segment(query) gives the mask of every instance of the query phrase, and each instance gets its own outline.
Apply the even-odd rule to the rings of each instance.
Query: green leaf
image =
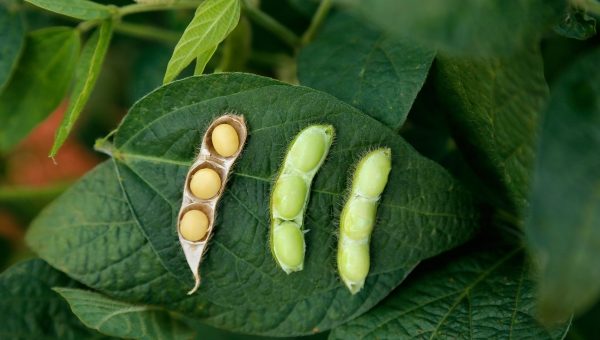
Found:
[[[387,31],[398,36],[409,38],[451,54],[488,56],[507,55],[527,47],[539,40],[541,34],[559,18],[565,5],[563,0],[522,0],[518,1],[492,0],[483,1],[478,0],[344,0],[350,7]]]
[[[23,17],[19,11],[8,6],[10,4],[0,3],[0,41],[2,42],[0,45],[0,94],[11,77],[11,76],[18,63],[20,55],[25,45],[25,30]]]
[[[65,27],[52,27],[32,32],[28,36],[23,56],[8,86],[0,96],[0,152],[7,151],[24,137],[39,123],[58,106],[63,98],[68,87],[74,70],[80,46],[79,34],[76,30]]]
[[[176,46],[166,71],[164,79],[164,83],[170,82],[176,78],[182,70],[190,64],[194,60],[198,59],[195,74],[201,74],[206,64],[218,46],[236,26],[239,20],[240,14],[240,0],[206,0],[197,9],[194,17],[184,32],[180,40]]]
[[[73,312],[86,326],[108,335],[121,338],[140,339],[191,339],[196,334],[179,317],[156,307],[134,305],[110,299],[101,294],[80,289],[66,288],[55,288],[54,290],[67,300]]]
[[[600,254],[600,158],[597,153],[600,148],[600,71],[598,67],[600,49],[596,48],[593,52],[576,62],[555,85],[545,114],[539,141],[531,200],[531,212],[526,228],[530,245],[539,259],[541,275],[540,284],[541,309],[545,317],[553,318],[559,317],[572,310],[580,312],[591,306],[600,296],[600,268],[597,262]]]
[[[2,318],[0,330],[0,337],[7,339],[84,339],[101,338],[100,334],[86,328],[71,312],[67,303],[55,292],[51,288],[55,286],[80,287],[77,283],[51,267],[42,260],[37,259],[18,263],[0,274],[0,301],[0,314]]]
[[[543,62],[538,48],[530,48],[511,57],[501,58],[474,59],[439,57],[437,77],[438,94],[445,103],[453,126],[455,139],[475,170],[498,196],[491,198],[495,204],[520,218],[523,211],[527,206],[530,183],[530,175],[533,165],[535,136],[538,125],[539,116],[548,96],[548,88],[544,78]]]
[[[102,67],[103,61],[109,46],[113,30],[113,24],[111,19],[103,22],[86,43],[80,55],[75,74],[75,84],[71,94],[71,99],[65,115],[61,124],[56,133],[55,140],[49,155],[50,157],[54,157],[67,138],[76,121],[84,107],[93,89]]]
[[[435,55],[434,51],[420,47],[413,42],[405,39],[393,38],[345,13],[336,13],[329,18],[317,38],[300,52],[298,63],[298,75],[301,83],[330,93],[345,101],[394,129],[398,129],[402,126],[415,99],[425,80],[431,64]]]
[[[116,8],[114,9],[108,6],[86,0],[24,0],[27,2],[52,12],[83,20],[98,20],[110,18],[114,14],[116,13]]]
[[[588,14],[584,11],[575,7],[569,6],[570,7],[566,10],[560,23],[554,27],[554,31],[559,34],[568,38],[583,40],[588,39],[596,35],[596,19]]]
[[[255,334],[284,336],[308,334],[332,328],[367,311],[396,287],[419,261],[462,243],[470,237],[478,225],[478,213],[471,197],[443,168],[419,155],[396,133],[364,114],[327,94],[253,75],[222,73],[189,78],[162,87],[135,104],[116,132],[113,147],[101,141],[98,146],[113,155],[113,159],[99,166],[42,213],[29,229],[27,241],[43,258],[75,278],[113,298],[162,307],[224,329]],[[219,205],[215,229],[208,252],[200,270],[204,281],[195,295],[185,295],[194,282],[178,242],[175,224],[181,201],[184,179],[205,129],[213,119],[226,112],[237,112],[246,118],[251,133],[244,152],[236,164]],[[268,206],[271,184],[290,140],[304,126],[318,122],[334,124],[336,131],[336,142],[314,182],[306,219],[307,252],[304,271],[288,276],[277,267],[268,249]],[[362,292],[352,297],[335,273],[336,219],[343,201],[350,169],[362,153],[378,145],[391,147],[393,154],[393,169],[378,212],[378,222],[372,237],[371,271]]]
[[[367,313],[334,330],[328,339],[394,339],[398,338],[459,339],[563,339],[568,329],[570,321],[555,325],[551,329],[547,329],[535,320],[535,281],[530,275],[530,264],[525,260],[521,250],[509,249],[503,252],[498,250],[470,252],[457,258],[447,259],[439,262],[425,273],[412,277],[381,304]]]

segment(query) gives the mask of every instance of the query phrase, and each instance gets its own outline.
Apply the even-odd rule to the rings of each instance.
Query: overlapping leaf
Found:
[[[27,239],[32,248],[60,270],[114,298],[140,304],[150,304],[197,318],[218,327],[242,332],[283,336],[307,334],[332,328],[367,311],[396,287],[420,260],[437,254],[468,239],[478,224],[478,215],[469,194],[438,165],[420,156],[394,132],[366,115],[326,94],[306,88],[286,85],[269,79],[250,75],[226,74],[189,78],[163,87],[143,99],[133,107],[115,135],[114,146],[102,146],[113,154],[113,159],[99,166],[39,216],[30,229]],[[251,132],[246,148],[235,168],[219,206],[215,230],[206,259],[201,268],[203,283],[197,294],[188,297],[184,294],[192,286],[192,278],[179,245],[175,227],[184,178],[204,130],[214,118],[226,112],[244,114]],[[290,139],[303,127],[316,122],[334,124],[337,138],[327,161],[315,179],[307,214],[307,249],[305,270],[288,276],[276,267],[268,249],[268,205],[271,183]],[[372,266],[363,291],[355,296],[350,295],[335,274],[336,222],[352,164],[365,150],[384,144],[393,150],[393,168],[388,189],[383,196],[372,241]]]
[[[60,27],[53,27],[31,32],[27,40],[27,44],[18,67],[15,71],[11,81],[0,96],[0,152],[8,150],[24,137],[40,122],[57,107],[64,96],[68,87],[74,70],[80,46],[79,33],[72,28]]]
[[[379,30],[345,13],[337,13],[328,19],[322,30],[315,40],[301,51],[298,62],[298,74],[302,84],[331,93],[394,129],[399,129],[403,124],[415,98],[424,83],[432,61],[435,55],[434,51],[421,47],[413,42],[402,38],[390,37]]]
[[[87,0],[24,0],[36,6],[40,7],[49,11],[61,14],[67,16],[83,20],[94,20],[107,19],[113,15],[114,11],[111,7]]]
[[[0,2],[0,41],[2,42],[0,45],[0,94],[17,65],[18,61],[25,44],[25,29],[23,19],[21,13],[10,7],[10,3],[6,3]]]
[[[591,306],[600,294],[600,268],[597,263],[600,253],[600,161],[599,153],[600,147],[600,70],[598,66],[600,50],[596,50],[575,63],[557,83],[552,92],[541,130],[531,202],[531,212],[526,229],[531,246],[538,257],[541,268],[540,291],[541,307],[546,317],[552,318],[560,317],[572,310],[582,311]]]

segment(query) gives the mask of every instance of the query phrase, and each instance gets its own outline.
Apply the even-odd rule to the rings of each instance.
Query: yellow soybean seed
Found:
[[[239,137],[236,130],[231,125],[227,124],[220,124],[214,128],[211,137],[212,143],[215,150],[219,155],[225,157],[229,157],[235,154],[239,147]]]
[[[271,200],[271,223],[270,238],[271,250],[278,265],[287,273],[303,270],[305,248],[303,222],[304,214],[309,198],[309,193],[313,178],[323,163],[326,157],[333,140],[334,130],[331,125],[313,125],[302,130],[294,139],[289,147],[281,169],[274,185]]]
[[[340,230],[337,259],[339,276],[353,295],[362,289],[370,267],[369,244],[372,231],[376,221],[377,205],[381,195],[388,181],[388,177],[391,170],[391,149],[383,148],[371,152],[364,156],[359,162],[354,173],[350,193],[344,206],[340,220]]]
[[[209,199],[214,197],[219,192],[222,183],[219,174],[215,170],[208,168],[204,168],[197,171],[192,177],[190,181],[190,190],[193,195],[201,199]]]
[[[209,224],[208,218],[205,213],[199,210],[190,210],[184,214],[180,222],[180,232],[183,238],[189,241],[195,242],[199,241],[203,239],[207,233]]]
[[[274,228],[273,235],[273,251],[281,263],[290,268],[297,268],[301,266],[304,260],[304,245],[302,232],[297,224],[293,222],[286,221]]]

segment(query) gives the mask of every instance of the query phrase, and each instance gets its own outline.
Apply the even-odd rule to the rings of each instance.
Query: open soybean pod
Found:
[[[376,220],[377,205],[388,181],[388,176],[391,169],[391,150],[387,147],[368,152],[359,162],[352,178],[351,190],[341,213],[337,260],[339,274],[345,284],[353,295],[362,289],[370,267],[369,245],[371,236]]]
[[[183,199],[178,218],[177,229],[179,237],[186,259],[195,279],[195,286],[188,294],[194,293],[200,285],[199,267],[209,239],[213,230],[216,213],[216,208],[218,201],[222,195],[230,172],[235,161],[241,152],[247,137],[247,128],[243,117],[229,114],[217,118],[209,127],[203,138],[199,153],[187,174],[183,194]]]
[[[314,177],[326,158],[334,137],[334,128],[330,125],[312,125],[302,130],[293,140],[288,150],[280,172],[275,182],[270,204],[271,218],[270,243],[272,253],[279,266],[288,274],[295,271],[299,271],[303,269],[305,250],[304,232],[303,225],[304,214],[309,198],[311,184]]]

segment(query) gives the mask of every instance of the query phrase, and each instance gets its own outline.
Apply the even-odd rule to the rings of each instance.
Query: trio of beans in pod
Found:
[[[199,267],[213,228],[217,203],[222,194],[229,174],[235,161],[241,152],[247,136],[247,130],[243,116],[225,115],[216,119],[209,127],[203,139],[199,154],[188,172],[178,222],[179,239],[196,282],[189,294],[195,292],[200,285]],[[270,204],[270,248],[276,263],[288,274],[303,269],[305,252],[304,229],[304,217],[313,178],[324,163],[334,138],[334,128],[330,125],[311,125],[299,132],[291,142],[278,175],[274,183]],[[350,190],[341,212],[337,259],[339,276],[353,295],[362,289],[370,267],[369,246],[371,234],[376,221],[377,206],[386,185],[391,167],[391,149],[381,148],[369,152],[360,159],[354,170]]]

